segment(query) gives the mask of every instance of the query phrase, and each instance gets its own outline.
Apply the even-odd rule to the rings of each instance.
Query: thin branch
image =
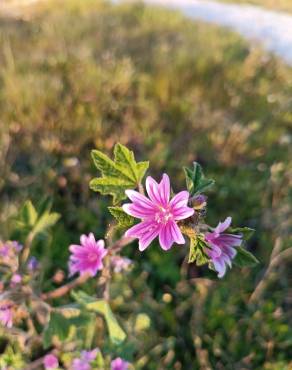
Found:
[[[89,279],[91,275],[89,274],[83,274],[74,280],[50,292],[42,294],[41,297],[41,298],[45,300],[49,299],[53,299],[61,297],[68,293],[71,290],[80,285],[84,283]]]
[[[290,259],[292,259],[292,247],[286,249],[278,254],[278,255],[271,259],[271,261],[263,277],[252,294],[249,300],[249,304],[257,302],[261,297],[264,291],[272,279],[272,273],[276,267],[277,267],[282,264],[287,262]]]

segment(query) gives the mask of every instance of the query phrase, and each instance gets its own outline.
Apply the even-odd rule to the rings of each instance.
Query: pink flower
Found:
[[[90,362],[92,362],[96,357],[98,353],[99,349],[97,347],[96,349],[89,351],[82,351],[81,353],[81,357],[79,358],[74,359],[72,363],[72,370],[91,370],[91,367]]]
[[[175,195],[170,201],[170,183],[168,175],[164,174],[159,185],[150,175],[146,180],[146,188],[149,198],[135,191],[131,190],[126,191],[127,195],[133,203],[123,205],[123,210],[128,214],[134,217],[142,219],[142,221],[128,230],[125,235],[128,237],[134,237],[139,239],[139,247],[140,251],[145,250],[156,237],[159,236],[159,242],[162,249],[169,250],[174,242],[178,244],[184,244],[185,240],[177,224],[177,221],[185,219],[193,215],[195,211],[187,206],[189,195],[188,191],[182,191]]]
[[[96,348],[90,351],[82,351],[81,354],[81,359],[86,362],[90,362],[94,360],[95,360],[96,357],[99,351],[99,350],[100,349]]]
[[[215,269],[218,273],[219,278],[223,277],[226,271],[227,264],[230,268],[232,261],[236,254],[236,250],[232,247],[240,246],[242,242],[242,236],[240,235],[222,233],[230,226],[232,219],[231,217],[227,217],[223,223],[219,222],[219,223],[213,232],[207,233],[206,232],[205,239],[211,248],[206,251],[213,263]]]
[[[11,328],[13,324],[13,316],[12,309],[10,305],[2,305],[0,308],[0,323],[4,326]]]
[[[57,369],[59,367],[59,363],[57,358],[56,356],[52,354],[49,354],[45,356],[43,362],[45,369],[51,370],[52,369]]]
[[[127,370],[128,368],[129,363],[125,361],[119,357],[117,358],[111,362],[111,370]]]
[[[132,262],[131,260],[125,257],[119,256],[113,256],[111,259],[111,263],[113,267],[114,272],[117,273],[121,272],[128,269]]]
[[[14,273],[16,274],[13,274],[10,281],[10,285],[11,287],[15,287],[16,285],[21,283],[22,281],[22,276],[20,274]]]
[[[104,247],[104,241],[100,240],[96,241],[92,232],[88,236],[82,235],[80,239],[81,245],[71,245],[69,248],[72,254],[70,257],[69,264],[70,276],[78,272],[82,275],[88,272],[91,276],[95,276],[98,270],[101,270],[103,267],[102,259],[107,255],[107,251]]]
[[[91,370],[91,365],[87,362],[81,359],[74,359],[72,363],[72,370]]]

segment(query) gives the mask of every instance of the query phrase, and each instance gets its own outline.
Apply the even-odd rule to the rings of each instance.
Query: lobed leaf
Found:
[[[95,178],[91,180],[89,185],[92,190],[105,195],[111,195],[113,198],[113,203],[116,204],[126,198],[125,190],[130,189],[135,189],[142,180],[149,166],[149,162],[136,162],[133,152],[126,147],[119,143],[116,143],[114,150],[114,160],[110,159],[107,155],[98,150],[92,150],[92,158],[96,167],[101,173],[101,177]]]
[[[126,228],[132,226],[134,223],[134,218],[131,216],[125,213],[122,207],[108,207],[109,211],[116,220],[117,220],[118,224],[117,226],[121,228]]]
[[[202,168],[200,164],[196,162],[193,162],[193,169],[190,169],[186,167],[183,168],[185,173],[186,178],[186,182],[187,188],[191,196],[197,195],[205,191],[215,184],[215,182],[213,179],[209,179],[204,176]]]

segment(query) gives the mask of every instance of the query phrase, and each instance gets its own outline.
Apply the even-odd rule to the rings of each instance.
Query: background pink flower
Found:
[[[84,235],[81,236],[80,241],[81,245],[72,245],[68,248],[72,254],[70,257],[69,264],[70,276],[78,272],[82,275],[83,274],[88,273],[92,276],[95,276],[98,270],[101,270],[103,267],[102,259],[107,255],[107,251],[104,247],[104,241],[100,240],[96,241],[92,232],[88,236]]]
[[[133,190],[127,190],[126,193],[132,203],[123,205],[123,210],[128,214],[142,220],[139,224],[135,225],[126,232],[126,236],[138,238],[140,251],[145,250],[156,237],[159,236],[159,242],[162,249],[166,250],[170,249],[173,243],[184,244],[185,240],[177,224],[177,221],[185,219],[193,215],[195,210],[187,206],[189,195],[188,191],[182,191],[175,195],[170,201],[170,183],[168,175],[164,174],[159,185],[150,175],[146,180],[146,188],[149,198]]]
[[[128,368],[129,363],[125,361],[119,357],[117,358],[111,362],[111,370],[127,370]]]
[[[44,364],[45,369],[51,370],[52,369],[57,369],[59,366],[58,358],[54,355],[53,354],[49,354],[44,357],[43,365]]]
[[[207,233],[206,232],[205,239],[211,248],[206,251],[211,259],[215,269],[218,273],[219,278],[223,277],[226,271],[227,264],[231,268],[232,260],[236,255],[236,251],[234,247],[241,245],[242,241],[242,236],[240,235],[222,233],[230,226],[232,221],[232,217],[227,217],[223,223],[219,222],[219,223],[213,232]]]
[[[13,324],[13,315],[12,308],[8,305],[2,305],[4,306],[0,307],[0,323],[4,326],[11,328]]]

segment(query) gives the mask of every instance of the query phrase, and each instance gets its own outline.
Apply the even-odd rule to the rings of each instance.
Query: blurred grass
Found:
[[[125,277],[112,288],[130,332],[129,348],[138,360],[137,368],[154,369],[289,369],[292,354],[291,315],[292,297],[288,263],[280,267],[257,304],[247,305],[248,298],[262,276],[276,240],[280,240],[282,248],[291,246],[291,186],[292,70],[273,57],[249,45],[238,36],[221,28],[187,20],[178,14],[141,5],[112,6],[105,1],[64,1],[61,8],[55,1],[40,4],[30,17],[0,18],[0,204],[0,236],[8,238],[12,228],[10,220],[27,196],[36,201],[49,194],[54,198],[55,210],[64,215],[53,236],[51,249],[42,251],[38,245],[34,252],[46,257],[50,268],[66,268],[67,244],[78,240],[79,234],[92,231],[102,238],[110,218],[106,208],[108,201],[89,191],[87,182],[96,174],[90,162],[90,149],[95,147],[110,153],[115,142],[119,141],[131,147],[139,160],[150,159],[152,176],[159,176],[163,170],[169,172],[176,191],[184,185],[182,166],[197,160],[204,166],[207,174],[217,180],[216,190],[209,195],[208,221],[212,226],[228,215],[232,216],[235,224],[253,227],[258,231],[249,246],[263,263],[256,269],[232,270],[224,281],[194,280],[203,273],[193,266],[188,268],[182,263],[188,249],[178,248],[163,254],[155,245],[141,255],[135,245],[127,248],[126,253],[137,261],[132,278]],[[143,334],[132,331],[135,313],[146,312],[152,320],[150,333]],[[205,270],[204,276],[214,277]]]

